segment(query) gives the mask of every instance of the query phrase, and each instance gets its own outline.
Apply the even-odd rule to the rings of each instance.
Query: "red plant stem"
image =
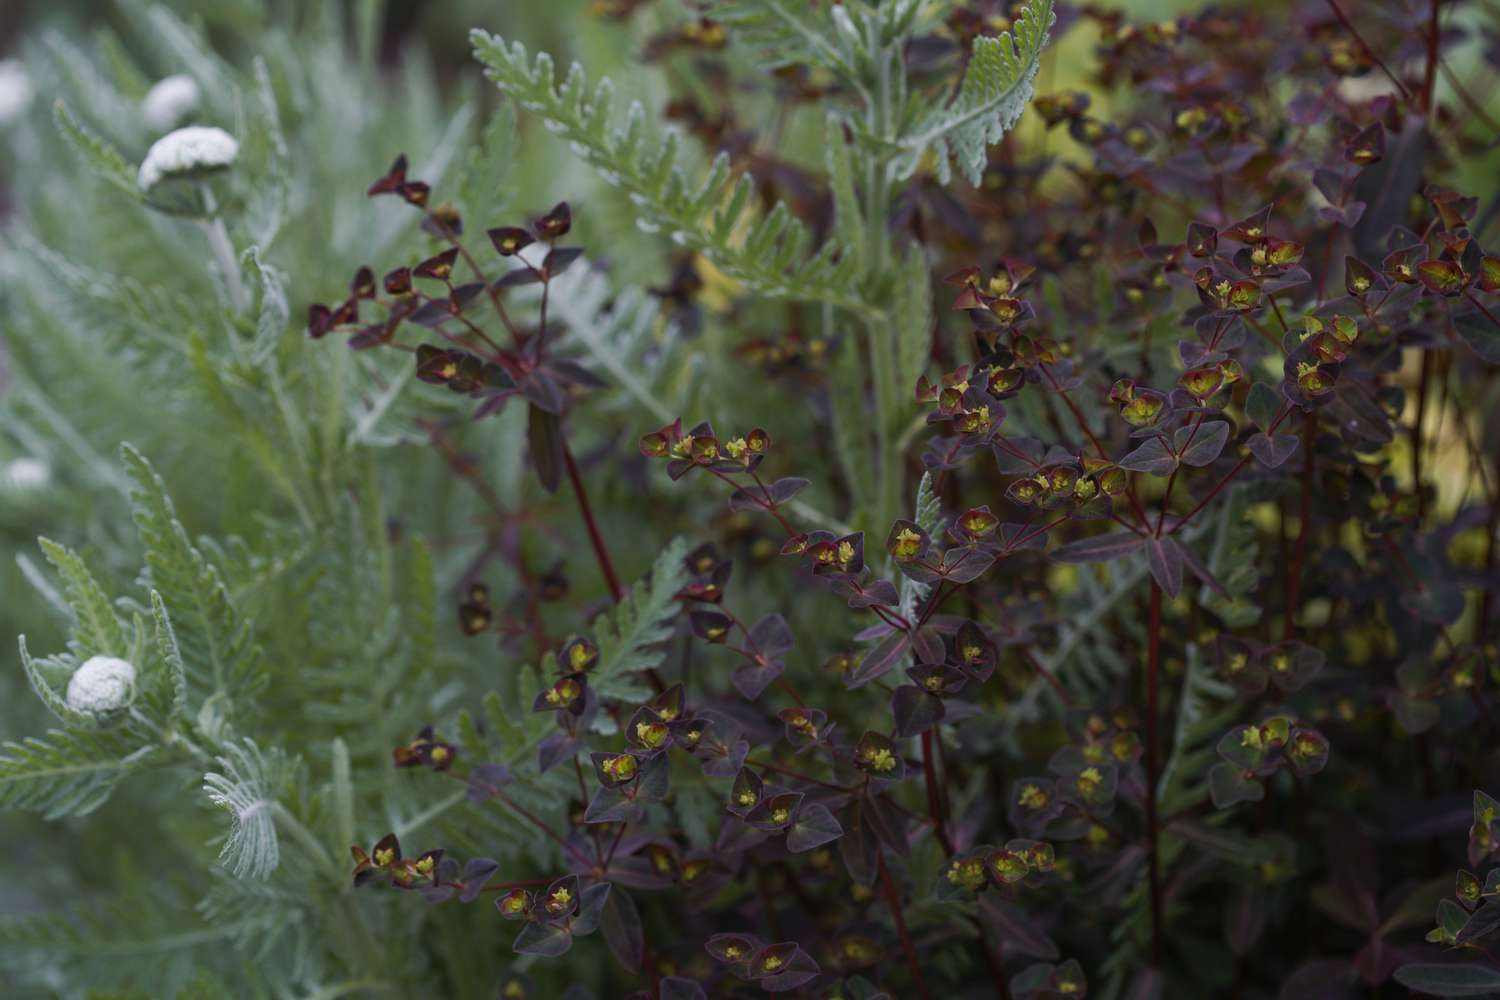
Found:
[[[606,546],[599,530],[570,446],[564,438],[561,449],[567,473],[594,550],[597,560],[615,603],[619,603],[624,594]]]
[[[938,772],[940,779],[940,786],[941,800],[945,816],[951,816],[952,810],[948,784],[949,766],[947,762],[944,744],[940,737],[934,740]]]
[[[952,855],[954,847],[946,831],[939,795],[939,787],[935,769],[932,729],[928,729],[922,735],[924,782],[930,818],[933,819],[935,836],[947,855]]]
[[[1160,538],[1165,522],[1174,485],[1180,468],[1180,464],[1174,466],[1166,485],[1162,498],[1160,511],[1153,534],[1155,538]],[[1181,451],[1185,453],[1191,445],[1203,423],[1203,417],[1200,413]]]
[[[1428,34],[1426,40],[1426,60],[1423,93],[1423,105],[1430,117],[1435,109],[1435,92],[1436,74],[1439,58],[1440,29],[1439,24],[1439,0],[1429,0]]]
[[[1497,558],[1497,535],[1500,535],[1500,504],[1491,499],[1491,510],[1488,525],[1485,564],[1485,574],[1488,579],[1494,571]],[[1476,623],[1475,639],[1489,635],[1488,628],[1494,594],[1494,588],[1485,588]],[[1500,479],[1500,452],[1496,452],[1495,465],[1497,479]],[[1483,677],[1482,671],[1478,676]]]
[[[1440,60],[1439,68],[1450,86],[1468,111],[1481,121],[1485,126],[1493,131],[1500,131],[1500,122],[1488,114],[1483,106],[1463,85],[1461,81],[1445,61]]]
[[[1283,333],[1289,332],[1289,328],[1276,302],[1273,294],[1267,294],[1266,298],[1269,303],[1276,318],[1282,329]],[[1281,350],[1279,341],[1276,345],[1279,350]]]
[[[845,793],[854,791],[855,789],[818,779],[800,771],[770,762],[747,759],[743,766],[768,770],[789,776],[805,782],[829,789]]]
[[[1172,533],[1181,530],[1190,520],[1213,500],[1253,459],[1253,455],[1246,455],[1210,489],[1207,495],[1185,515],[1174,524]],[[1273,433],[1291,412],[1291,407],[1285,405],[1267,430],[1267,434]]]
[[[1088,426],[1086,419],[1077,405],[1071,398],[1067,391],[1063,390],[1047,366],[1043,364],[1038,367],[1046,377],[1049,384],[1062,399],[1082,431],[1087,437],[1101,458],[1109,459],[1109,454]],[[1127,488],[1126,493],[1135,515],[1143,526],[1149,526],[1148,520],[1135,495],[1133,489]]]
[[[487,884],[481,888],[480,892],[507,891],[516,888],[523,888],[550,885],[556,879],[552,878],[542,878]],[[458,889],[462,889],[464,885],[460,882],[442,882],[441,885]]]
[[[453,231],[437,216],[428,209],[424,213],[429,221],[433,222],[450,244],[457,249],[460,255],[479,280],[485,284],[486,291],[504,325],[511,334],[513,339],[519,339],[518,331],[508,316],[498,292],[480,267],[475,259]],[[485,341],[497,350],[498,346],[485,335]]]
[[[925,624],[940,605],[951,594],[943,591],[949,585],[949,581],[944,580],[934,592],[926,607],[919,616],[917,623],[918,628]]]
[[[605,855],[603,861],[603,868],[607,871],[611,863],[619,844],[628,825],[627,823],[621,823],[618,830]]]
[[[1153,578],[1150,587],[1150,616],[1148,650],[1145,681],[1146,687],[1146,746],[1147,780],[1145,807],[1148,844],[1148,861],[1152,933],[1151,941],[1153,965],[1160,967],[1162,954],[1161,949],[1164,922],[1163,899],[1158,852],[1157,791],[1159,777],[1158,734],[1159,669],[1162,607],[1162,591]]]
[[[1075,707],[1074,702],[1070,696],[1053,674],[1045,668],[1030,650],[1024,646],[1017,646],[1017,651],[1037,675],[1046,681],[1065,706],[1069,708]]]
[[[1415,420],[1411,432],[1411,470],[1417,506],[1417,522],[1419,526],[1425,519],[1425,501],[1422,483],[1422,461],[1424,429],[1431,373],[1431,352],[1423,351],[1417,395]]]
[[[880,605],[871,605],[870,609],[888,625],[894,630],[910,632],[913,628],[912,624],[903,616],[896,612],[890,611]]]
[[[925,1000],[931,1000],[931,996],[924,978],[906,927],[899,895],[887,869],[882,852],[877,856],[879,875],[886,900],[898,933],[903,951],[919,995]]]
[[[580,851],[557,834],[540,819],[510,798],[497,790],[493,796],[504,805],[530,823],[572,857],[581,864],[591,868],[595,863]]]
[[[1303,445],[1304,457],[1299,499],[1299,524],[1293,557],[1287,571],[1285,590],[1286,594],[1283,628],[1283,640],[1290,639],[1294,632],[1301,580],[1308,542],[1314,467],[1313,442],[1315,431],[1315,418],[1311,413],[1305,416]]]
[[[763,500],[746,490],[727,475],[719,470],[709,468],[708,471],[727,484],[737,492],[743,492],[760,508],[774,517],[789,537],[798,534],[796,530],[779,511],[778,505],[770,501],[769,492],[761,487],[767,499]]]
[[[1394,84],[1406,101],[1412,102],[1412,96],[1400,79],[1393,73],[1379,57],[1361,35],[1357,29],[1349,20],[1335,0],[1326,0],[1338,20],[1350,33],[1368,56]]]
[[[1472,304],[1487,318],[1496,326],[1500,328],[1500,320],[1470,291],[1466,290],[1465,295],[1466,299]]]

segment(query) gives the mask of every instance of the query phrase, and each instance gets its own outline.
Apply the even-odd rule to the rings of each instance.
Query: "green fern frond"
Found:
[[[674,337],[670,328],[663,340],[657,337],[662,312],[656,299],[638,287],[630,286],[616,293],[606,275],[580,261],[553,282],[551,296],[554,311],[568,329],[562,343],[577,342],[632,404],[648,410],[661,423],[669,423],[680,410],[679,406],[667,403],[657,385]]]
[[[222,692],[231,696],[232,703],[248,704],[255,687],[264,680],[259,669],[261,654],[247,622],[239,612],[219,572],[190,541],[162,481],[147,460],[128,443],[120,449],[126,469],[136,487],[131,497],[138,530],[143,543],[149,583],[172,609],[177,642],[190,687],[198,694]]]
[[[846,12],[837,5],[827,4],[810,5],[799,0],[721,0],[709,6],[708,15],[732,30],[737,40],[762,50],[766,57],[765,68],[772,69],[790,65],[816,65],[830,70],[849,82],[859,85],[862,80],[857,70],[860,59],[861,40]]]
[[[829,241],[809,257],[810,234],[782,203],[757,218],[749,210],[754,181],[746,174],[733,178],[728,155],[721,154],[695,183],[681,162],[680,135],[671,130],[659,141],[646,136],[645,111],[637,101],[627,112],[622,128],[612,128],[613,84],[604,78],[590,91],[583,69],[575,63],[560,87],[555,83],[554,62],[545,52],[532,57],[526,47],[476,29],[469,38],[491,81],[527,109],[541,114],[549,130],[569,140],[572,150],[599,170],[604,178],[627,192],[641,214],[637,224],[646,232],[666,231],[674,243],[706,255],[727,274],[766,296],[809,302],[827,302],[869,316],[879,312],[851,291],[858,279],[854,257]]]
[[[632,587],[620,604],[593,622],[593,638],[600,655],[590,674],[590,684],[600,696],[629,701],[648,697],[650,692],[629,675],[659,666],[665,657],[659,645],[672,635],[671,622],[677,611],[674,596],[688,582],[685,560],[687,541],[679,537],[666,546],[655,562],[649,576]],[[533,691],[527,685],[534,675],[523,669],[509,671],[481,701],[483,729],[468,711],[459,712],[457,726],[461,743],[467,751],[486,755],[486,759],[513,766],[519,764],[555,727],[548,713],[533,713],[526,710]],[[535,676],[548,677],[557,667],[553,653],[546,654]]]
[[[253,740],[247,738],[240,742],[225,744],[223,755],[216,758],[223,771],[204,774],[204,789],[210,802],[231,812],[231,828],[219,855],[219,862],[237,878],[265,880],[280,864],[280,849],[275,819],[278,798],[288,783],[296,766],[296,759],[289,760],[278,746],[263,753]]]
[[[971,183],[978,184],[987,160],[987,149],[1012,128],[1033,95],[1035,78],[1054,18],[1053,0],[1028,0],[1009,34],[977,38],[956,99],[949,105],[932,108],[896,141],[902,151],[892,165],[897,182],[914,173],[929,152],[935,157],[940,179],[945,185],[951,179],[948,161],[950,154]]]
[[[291,973],[296,976],[307,961],[307,954],[312,943],[308,932],[309,910],[307,894],[296,884],[242,880],[218,871],[213,887],[195,906],[205,925],[212,927],[226,926],[233,929],[232,941],[236,951],[254,960],[263,961],[277,951],[293,957]]]
[[[19,653],[25,675],[31,688],[47,709],[60,721],[69,726],[87,726],[91,720],[83,713],[76,711],[68,706],[65,699],[43,674],[41,666],[30,656],[24,635],[18,638]]]
[[[921,246],[913,242],[908,248],[901,265],[902,280],[896,283],[893,311],[893,327],[896,337],[896,365],[901,377],[911,382],[927,370],[934,323],[932,286],[928,276],[931,270]]]
[[[913,515],[914,523],[930,534],[936,534],[941,513],[941,501],[934,491],[932,473],[924,472],[918,487]],[[917,612],[917,605],[931,592],[931,583],[918,583],[903,574],[900,580],[900,610],[903,615],[914,616]]]
[[[1228,629],[1240,629],[1260,621],[1262,610],[1255,601],[1247,599],[1259,584],[1259,534],[1248,516],[1253,491],[1244,484],[1232,486],[1217,518],[1217,525],[1207,567],[1228,595],[1228,600],[1205,585],[1200,592],[1200,603],[1220,618]]]
[[[155,762],[158,747],[129,724],[114,728],[51,730],[43,737],[30,737],[18,742],[0,743],[0,808],[41,812],[47,819],[87,814],[107,800],[117,784],[126,776]]]
[[[63,137],[88,169],[107,183],[138,201],[143,199],[133,170],[116,147],[78,121],[63,101],[59,100],[54,106],[55,121]]]
[[[40,538],[38,542],[48,560],[62,577],[64,593],[76,619],[70,646],[81,660],[96,655],[124,657],[129,653],[122,626],[106,594],[77,553],[47,538]]]
[[[672,635],[671,622],[677,611],[675,595],[687,582],[687,571],[684,562],[688,546],[685,539],[677,538],[667,545],[655,561],[649,578],[636,583],[617,606],[598,618],[593,624],[594,640],[599,650],[599,660],[592,672],[590,683],[601,697],[637,702],[649,696],[649,691],[628,675],[659,667],[666,655],[659,645]]]
[[[152,996],[172,995],[167,985],[191,972],[191,958],[198,949],[222,950],[260,916],[238,916],[211,926],[197,920],[183,921],[175,918],[182,912],[165,893],[124,894],[27,918],[0,920],[0,963],[29,954],[51,962],[66,961],[70,977],[84,975],[81,965],[91,967],[94,978],[105,977],[116,989],[131,984],[152,985]]]
[[[1203,658],[1196,644],[1187,646],[1187,665],[1182,684],[1172,748],[1162,769],[1158,785],[1158,811],[1167,816],[1192,808],[1209,796],[1205,778],[1213,761],[1217,760],[1216,745],[1224,730],[1232,724],[1239,710],[1232,687],[1215,677],[1203,662]]]

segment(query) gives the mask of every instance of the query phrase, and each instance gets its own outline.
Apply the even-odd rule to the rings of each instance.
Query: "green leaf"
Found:
[[[982,36],[974,40],[971,57],[956,99],[948,105],[936,101],[914,127],[896,140],[901,152],[893,166],[897,182],[910,177],[930,151],[936,158],[940,182],[947,184],[951,178],[948,163],[950,153],[965,176],[975,185],[979,184],[987,158],[987,147],[999,141],[1015,124],[1033,94],[1035,78],[1054,18],[1052,0],[1028,0],[1010,32],[996,37]]]
[[[63,101],[59,100],[54,106],[54,119],[64,139],[89,169],[108,183],[139,201],[144,200],[136,178],[136,173],[114,146],[78,121]]]
[[[43,552],[62,578],[65,596],[76,617],[71,646],[82,660],[95,655],[126,657],[129,651],[122,624],[114,612],[110,600],[83,561],[75,552],[45,537],[38,540]]]
[[[286,328],[289,318],[289,306],[287,297],[285,274],[262,262],[259,247],[252,246],[241,255],[241,263],[251,276],[259,280],[261,293],[257,319],[256,331],[251,347],[251,358],[257,364],[264,364],[275,351]]]
[[[260,880],[267,879],[280,863],[280,849],[274,813],[279,806],[277,800],[289,782],[297,762],[288,759],[280,748],[274,747],[264,754],[253,740],[247,738],[240,742],[225,744],[223,755],[216,758],[221,770],[204,774],[204,789],[210,802],[231,812],[231,828],[219,855],[219,862],[237,878]]]
[[[680,398],[667,402],[663,400],[665,361],[671,353],[657,336],[661,315],[660,301],[635,285],[615,290],[606,275],[579,260],[552,282],[551,301],[553,312],[566,326],[565,340],[576,340],[608,376],[613,388],[620,391],[614,399],[646,409],[661,423],[669,423],[679,410]]]
[[[1175,814],[1196,806],[1209,796],[1210,788],[1204,777],[1212,763],[1217,760],[1216,747],[1221,733],[1235,718],[1238,708],[1233,688],[1217,678],[1205,663],[1197,644],[1187,646],[1187,664],[1171,746],[1158,782],[1158,810],[1167,814]]]
[[[0,744],[0,808],[41,812],[48,819],[89,813],[107,800],[117,783],[128,774],[146,765],[156,750],[131,728],[127,726],[101,730],[50,730],[45,736]]]
[[[720,0],[710,4],[709,16],[733,30],[736,41],[760,48],[766,57],[763,68],[770,69],[791,65],[813,65],[823,67],[857,86],[862,82],[856,70],[863,48],[863,38],[856,32],[841,31],[835,21],[835,4],[809,4],[796,0]]]
[[[855,258],[856,272],[863,274],[865,270],[865,250],[868,239],[865,222],[855,188],[854,171],[850,147],[844,137],[843,118],[831,112],[825,119],[825,150],[829,184],[835,207],[834,219],[835,237]]]
[[[35,662],[30,656],[24,635],[18,638],[19,654],[29,684],[34,692],[53,715],[60,721],[70,726],[86,726],[93,723],[90,717],[69,707],[64,699],[42,675]]]
[[[136,488],[131,495],[136,523],[144,548],[149,583],[173,610],[175,633],[187,680],[196,695],[221,692],[229,696],[231,704],[244,701],[264,680],[260,670],[261,651],[254,641],[248,622],[241,616],[219,572],[190,541],[162,481],[146,459],[128,443],[121,446],[122,459]]]
[[[1259,535],[1248,515],[1251,493],[1244,485],[1232,486],[1217,518],[1213,543],[1209,553],[1208,570],[1228,595],[1227,599],[1205,584],[1200,591],[1199,603],[1214,613],[1231,628],[1242,628],[1259,621],[1262,611],[1258,604],[1249,598],[1259,584]]]
[[[917,490],[913,520],[921,529],[931,535],[936,534],[941,514],[941,499],[935,494],[931,471],[924,471]],[[909,618],[917,614],[918,604],[931,592],[932,584],[918,582],[903,574],[899,581],[900,599],[899,611]]]
[[[899,269],[895,284],[894,316],[898,375],[905,381],[906,394],[897,396],[897,401],[907,403],[905,407],[895,407],[898,417],[916,412],[911,403],[911,387],[919,376],[928,371],[933,325],[933,297],[928,263],[922,247],[914,241],[908,248]],[[897,424],[907,422],[898,418]]]
[[[853,332],[845,332],[831,362],[829,392],[835,443],[841,470],[853,493],[860,497],[867,489],[865,479],[874,466],[872,440],[869,430],[871,421],[865,385],[865,367]],[[831,317],[825,317],[824,332],[825,340],[836,335]]]
[[[186,669],[169,615],[159,592],[152,590],[150,596],[155,624],[155,632],[158,651],[168,671],[168,685],[170,693],[170,717],[175,720],[181,718],[187,711],[187,684]]]
[[[666,656],[660,644],[672,635],[671,622],[679,610],[674,596],[688,581],[684,560],[688,547],[686,539],[677,538],[667,545],[655,561],[649,578],[634,585],[618,605],[595,621],[593,628],[595,642],[599,649],[599,658],[589,682],[600,696],[629,701],[640,701],[649,695],[649,691],[627,675],[658,667]]]
[[[638,224],[647,232],[665,231],[678,246],[703,253],[724,272],[767,297],[831,303],[870,317],[879,312],[851,291],[856,278],[854,257],[830,241],[809,258],[802,253],[809,240],[807,229],[780,204],[754,223],[748,216],[750,178],[733,179],[727,156],[722,155],[694,182],[680,160],[680,138],[675,131],[654,142],[644,134],[645,111],[637,103],[629,109],[622,128],[611,128],[612,84],[604,78],[590,92],[583,69],[575,64],[559,88],[552,58],[543,52],[533,58],[525,47],[477,29],[469,35],[477,58],[486,66],[486,76],[524,108],[541,114],[550,130],[569,141],[571,150],[595,167],[611,183],[627,192],[641,214]],[[704,221],[714,211],[712,225]]]

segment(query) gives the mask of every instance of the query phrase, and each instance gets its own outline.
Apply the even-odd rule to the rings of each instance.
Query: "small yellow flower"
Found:
[[[921,542],[921,535],[910,528],[903,528],[896,536],[894,547],[894,555],[899,559],[910,559],[915,557],[920,550]]]

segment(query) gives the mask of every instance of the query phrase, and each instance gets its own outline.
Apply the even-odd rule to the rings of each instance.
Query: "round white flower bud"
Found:
[[[22,457],[13,460],[0,467],[0,486],[9,491],[16,493],[28,493],[44,489],[51,481],[51,467],[43,460],[32,457]]]
[[[166,130],[176,125],[190,112],[198,106],[200,99],[200,89],[193,77],[183,74],[178,74],[163,78],[153,85],[141,102],[142,116],[147,125],[154,130]]]
[[[127,706],[134,697],[135,668],[127,661],[115,657],[95,656],[85,661],[70,678],[66,693],[66,702],[69,708],[82,713],[101,714],[112,712]]]
[[[171,132],[159,139],[150,148],[138,171],[138,186],[146,192],[168,177],[201,173],[229,166],[238,157],[239,145],[235,138],[220,128],[204,126],[188,126]]]
[[[30,79],[19,61],[12,59],[0,60],[0,127],[19,118],[27,111],[33,98],[34,90]]]

